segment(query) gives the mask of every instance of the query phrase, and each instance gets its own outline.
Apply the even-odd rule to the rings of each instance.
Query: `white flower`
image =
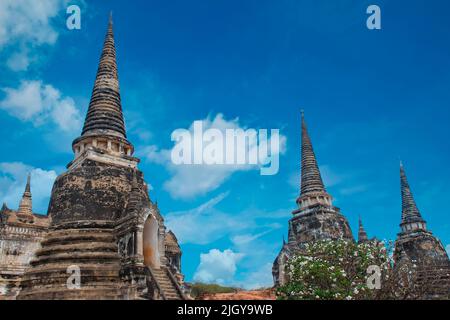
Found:
[[[348,296],[344,299],[348,300],[352,300],[352,297],[350,296]]]

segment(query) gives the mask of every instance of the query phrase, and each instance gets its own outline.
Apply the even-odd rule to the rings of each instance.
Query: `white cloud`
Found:
[[[35,168],[20,162],[2,162],[0,165],[0,203],[6,202],[11,209],[16,209],[18,206],[24,190],[28,173],[31,173],[31,188],[33,203],[33,212],[46,213],[53,183],[57,176],[56,172],[52,170],[47,171],[40,168]]]
[[[281,238],[274,242],[269,235],[273,231],[285,227],[285,222],[291,215],[291,209],[281,209],[274,211],[263,211],[259,209],[246,209],[240,212],[227,213],[220,210],[216,207],[227,197],[228,193],[222,193],[197,207],[186,211],[175,212],[167,214],[165,220],[167,227],[175,232],[181,245],[188,243],[206,245],[224,238],[230,239],[232,245],[229,249],[240,255],[240,259],[236,262],[237,273],[232,277],[230,272],[226,278],[217,276],[220,281],[216,281],[212,275],[215,271],[209,272],[201,261],[193,280],[212,282],[249,289],[272,286],[271,272],[267,266],[272,264],[273,260],[276,255],[281,243]],[[215,256],[220,254],[214,252]]]
[[[245,279],[242,283],[242,287],[248,290],[258,289],[271,287],[273,286],[272,267],[272,262],[268,262],[261,265],[256,265],[252,271],[245,275]]]
[[[28,55],[28,50],[24,49],[20,52],[17,52],[12,54],[7,60],[6,63],[9,68],[14,71],[20,71],[25,70],[27,69],[29,64],[30,64],[30,58]]]
[[[341,183],[345,178],[345,176],[334,171],[330,166],[326,165],[323,165],[319,168],[325,187],[332,187]]]
[[[167,214],[165,220],[167,227],[174,231],[181,244],[186,243],[202,244],[203,245],[219,239],[227,234],[232,230],[240,230],[245,226],[240,221],[236,221],[233,217],[215,208],[215,206],[223,200],[228,194],[226,193],[222,193],[215,197],[195,208],[186,211],[172,212]],[[202,232],[199,232],[199,228],[201,228]]]
[[[240,246],[245,245],[252,242],[268,233],[272,231],[273,230],[266,230],[266,231],[255,234],[240,234],[232,237],[232,241],[235,245]]]
[[[194,281],[224,285],[243,288],[248,290],[273,286],[272,269],[272,263],[277,252],[278,246],[261,240],[257,240],[259,236],[248,235],[247,241],[241,242],[242,237],[236,247],[222,251],[215,249],[210,250],[208,254],[200,254],[200,263],[193,277]],[[238,237],[234,237],[234,243]]]
[[[49,120],[55,124],[60,130],[68,132],[73,132],[77,130],[81,127],[82,119],[79,111],[76,107],[73,99],[69,97],[63,97],[60,91],[51,85],[42,83],[42,81],[34,80],[28,81],[26,80],[21,82],[19,88],[1,88],[5,95],[4,99],[0,103],[0,108],[6,111],[11,115],[23,121],[31,121],[34,125],[38,126],[48,122]]]
[[[228,285],[233,282],[233,281],[237,268],[236,264],[241,259],[243,255],[239,253],[236,253],[229,249],[222,251],[216,249],[212,249],[207,253],[200,254],[200,263],[194,275],[194,281],[197,281],[205,283],[216,283],[224,285]]]
[[[243,254],[243,258],[238,265],[239,277],[235,280],[236,286],[242,287],[246,289],[252,289],[273,286],[273,281],[271,269],[273,261],[281,245],[281,237],[276,242],[264,238],[265,235],[282,226],[277,226],[270,229],[269,227],[267,230],[257,233],[239,234],[231,238],[233,245],[232,249]]]
[[[232,214],[219,210],[216,206],[229,195],[227,193],[222,193],[195,208],[176,212],[169,212],[165,217],[165,222],[169,229],[173,230],[181,244],[188,243],[204,245],[215,241],[221,238],[229,235],[238,237],[234,241],[245,241],[245,239],[240,237],[246,237],[255,229],[260,229],[267,228],[271,230],[280,228],[281,225],[272,221],[277,219],[284,220],[290,216],[290,210],[286,209],[281,209],[274,211],[264,211],[257,209],[249,209],[238,212]],[[264,219],[264,223],[259,222]],[[245,234],[242,236],[238,235]]]
[[[181,198],[186,199],[205,194],[216,189],[220,186],[234,173],[238,171],[244,171],[254,169],[259,169],[260,165],[241,165],[237,164],[229,165],[208,165],[204,164],[178,165],[173,164],[170,157],[172,151],[166,149],[160,150],[156,145],[152,145],[145,148],[141,155],[149,161],[163,165],[168,169],[172,176],[169,180],[164,183],[164,189],[170,193],[175,198]],[[226,120],[220,112],[212,119],[208,117],[202,121],[204,131],[212,128],[220,130],[225,135],[225,129],[241,129],[246,130],[247,128],[240,125],[238,119]],[[284,154],[286,146],[286,137],[280,134],[280,141],[279,150],[272,150],[272,155]],[[188,130],[193,133],[193,122]],[[203,138],[200,136],[192,135],[194,139]],[[257,144],[249,148],[258,148]]]
[[[64,8],[65,0],[41,0],[37,1],[31,0],[2,0],[0,3],[0,49],[10,48],[12,53],[7,62],[8,66],[15,71],[26,70],[33,59],[29,57],[31,49],[44,45],[51,45],[55,43],[58,37],[58,33],[50,21]]]

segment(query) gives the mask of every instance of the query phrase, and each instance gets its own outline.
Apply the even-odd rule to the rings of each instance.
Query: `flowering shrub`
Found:
[[[323,240],[308,244],[305,244],[300,253],[290,258],[287,265],[288,283],[277,290],[277,298],[282,299],[344,299],[348,300],[359,299],[373,299],[380,294],[380,290],[369,288],[367,279],[371,274],[367,273],[368,266],[377,265],[381,270],[380,278],[381,282],[389,278],[391,263],[386,246],[382,243],[369,242],[360,244],[344,240],[333,241],[329,240]]]

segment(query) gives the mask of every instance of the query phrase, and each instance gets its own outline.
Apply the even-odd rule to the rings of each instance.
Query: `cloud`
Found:
[[[235,251],[243,254],[243,258],[238,264],[239,277],[235,280],[236,286],[242,287],[246,289],[252,289],[273,286],[273,281],[271,269],[273,261],[279,251],[281,244],[281,236],[277,241],[273,241],[273,236],[265,239],[264,236],[281,227],[287,226],[284,223],[282,226],[274,227],[258,233],[239,234],[230,238],[233,244],[232,249]]]
[[[272,232],[286,226],[286,222],[291,214],[291,209],[280,209],[273,211],[266,211],[256,208],[248,208],[239,212],[227,213],[217,208],[227,197],[229,193],[222,193],[191,210],[168,213],[165,218],[166,226],[175,232],[181,245],[188,243],[200,245],[206,245],[211,244],[221,239],[228,239],[231,243],[230,250],[239,255],[240,259],[235,262],[237,270],[233,277],[230,272],[227,277],[217,277],[221,281],[210,280],[214,271],[210,272],[205,271],[204,263],[200,262],[193,280],[212,282],[250,289],[271,286],[272,282],[271,273],[267,265],[271,265],[281,244],[281,237],[274,242]]]
[[[166,215],[165,221],[168,228],[174,231],[181,244],[186,243],[191,243],[204,245],[219,239],[227,234],[232,230],[241,230],[244,225],[231,216],[215,208],[215,206],[223,200],[229,193],[222,193],[211,199],[197,207],[189,210],[176,212],[171,212]],[[203,232],[198,232],[200,227]]]
[[[247,235],[240,237],[234,237],[233,242],[238,244],[233,248],[226,249],[222,252],[217,249],[213,249],[206,253],[200,254],[200,262],[193,277],[194,281],[224,285],[243,288],[248,290],[266,287],[270,287],[273,285],[272,270],[272,263],[279,245],[268,244],[266,241],[256,241],[261,235]]]
[[[14,53],[7,59],[6,63],[9,68],[14,71],[20,71],[25,70],[27,69],[29,64],[30,64],[30,58],[28,55],[28,51],[27,49],[23,49],[23,51]]]
[[[238,246],[247,244],[252,242],[268,233],[273,230],[266,230],[266,231],[255,234],[249,234],[237,235],[233,237],[231,239],[234,244]]]
[[[4,49],[7,48],[11,54],[6,63],[8,67],[15,71],[27,70],[30,63],[34,58],[30,57],[31,50],[43,45],[53,45],[56,41],[58,37],[58,33],[51,22],[61,10],[67,1],[65,0],[42,0],[38,1],[22,0],[2,0],[0,3],[0,48]]]
[[[220,203],[229,195],[227,191],[216,196],[195,208],[182,211],[170,212],[165,216],[165,221],[168,228],[174,231],[181,244],[188,243],[204,245],[215,241],[226,236],[232,236],[242,234],[247,234],[256,229],[270,228],[271,230],[280,228],[281,225],[272,221],[277,219],[284,220],[290,216],[290,210],[285,209],[281,209],[274,211],[264,211],[257,209],[247,209],[240,212],[228,213],[220,210],[216,207]],[[244,238],[240,239],[238,235],[236,241],[244,241]],[[264,220],[263,224],[260,220]]]
[[[46,213],[53,183],[57,176],[57,173],[53,170],[48,171],[40,168],[35,168],[20,162],[2,162],[0,165],[0,199],[1,203],[6,202],[11,209],[16,209],[18,206],[24,190],[28,173],[31,173],[31,188],[33,203],[33,212]]]
[[[268,262],[261,265],[255,265],[254,269],[250,272],[244,275],[244,279],[245,279],[242,283],[242,287],[248,290],[258,289],[262,288],[273,287],[272,266],[272,262]]]
[[[172,197],[186,199],[205,194],[216,189],[229,179],[233,173],[240,171],[245,171],[255,169],[260,169],[260,165],[239,164],[213,165],[202,164],[176,165],[171,161],[171,151],[174,149],[164,149],[160,150],[157,146],[152,145],[143,149],[141,155],[148,161],[165,166],[171,174],[171,178],[163,184],[164,189],[170,193]],[[218,129],[225,136],[225,129],[239,129],[246,130],[247,128],[239,124],[239,119],[226,120],[220,112],[214,118],[208,117],[203,120],[203,132],[209,129]],[[280,134],[280,140],[279,149],[271,150],[272,156],[276,157],[285,152],[286,146],[286,137]],[[193,128],[194,124],[192,123],[189,130],[193,139],[194,146],[198,139],[203,139],[202,136],[193,134]],[[257,148],[262,144],[257,142],[256,145],[250,145],[248,149]],[[267,143],[270,145],[270,138]]]
[[[5,95],[4,99],[0,103],[0,107],[11,115],[23,121],[31,121],[35,126],[39,126],[50,121],[63,131],[68,132],[73,132],[80,129],[82,122],[80,112],[77,108],[73,99],[69,97],[63,97],[60,91],[51,85],[45,84],[41,81],[35,80],[23,80],[18,88],[1,88]]]
[[[221,251],[217,249],[212,249],[207,253],[200,254],[200,263],[194,275],[194,281],[206,283],[217,283],[223,285],[228,285],[232,283],[237,269],[236,263],[242,258],[242,254],[233,252],[232,250],[228,249]]]
[[[345,175],[335,172],[330,166],[326,165],[321,165],[319,169],[324,183],[326,187],[332,187],[339,184],[345,179]]]

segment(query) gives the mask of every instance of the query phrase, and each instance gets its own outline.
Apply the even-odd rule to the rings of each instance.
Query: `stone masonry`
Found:
[[[293,254],[300,253],[303,245],[308,242],[320,240],[329,240],[345,239],[353,241],[353,236],[347,220],[341,213],[339,209],[332,204],[332,197],[326,192],[315,155],[304,117],[302,111],[301,159],[301,177],[300,194],[296,202],[298,208],[292,212],[293,217],[289,220],[288,239],[288,243],[284,242],[281,250],[274,262],[272,270],[275,285],[283,285],[288,279],[286,273],[286,265],[288,260]]]
[[[45,216],[38,214],[32,212],[32,199],[30,177],[29,175],[26,186],[17,211],[9,209],[4,203],[0,211],[0,299],[14,299],[19,291],[20,280],[35,254],[40,247],[40,242],[44,237],[47,231],[50,220]]]
[[[73,141],[74,159],[67,166],[67,171],[58,176],[53,186],[48,211],[48,218],[40,218],[30,213],[26,206],[31,207],[31,195],[28,201],[29,183],[18,212],[12,212],[4,206],[3,212],[9,229],[2,228],[1,248],[2,254],[17,262],[18,268],[16,273],[12,267],[1,269],[1,294],[20,299],[185,299],[181,269],[181,252],[174,234],[166,229],[163,218],[156,203],[151,201],[143,174],[138,168],[139,158],[133,157],[134,147],[127,139],[120,95],[112,17],[110,18],[90,102],[81,136]],[[13,227],[24,235],[14,235]]]

